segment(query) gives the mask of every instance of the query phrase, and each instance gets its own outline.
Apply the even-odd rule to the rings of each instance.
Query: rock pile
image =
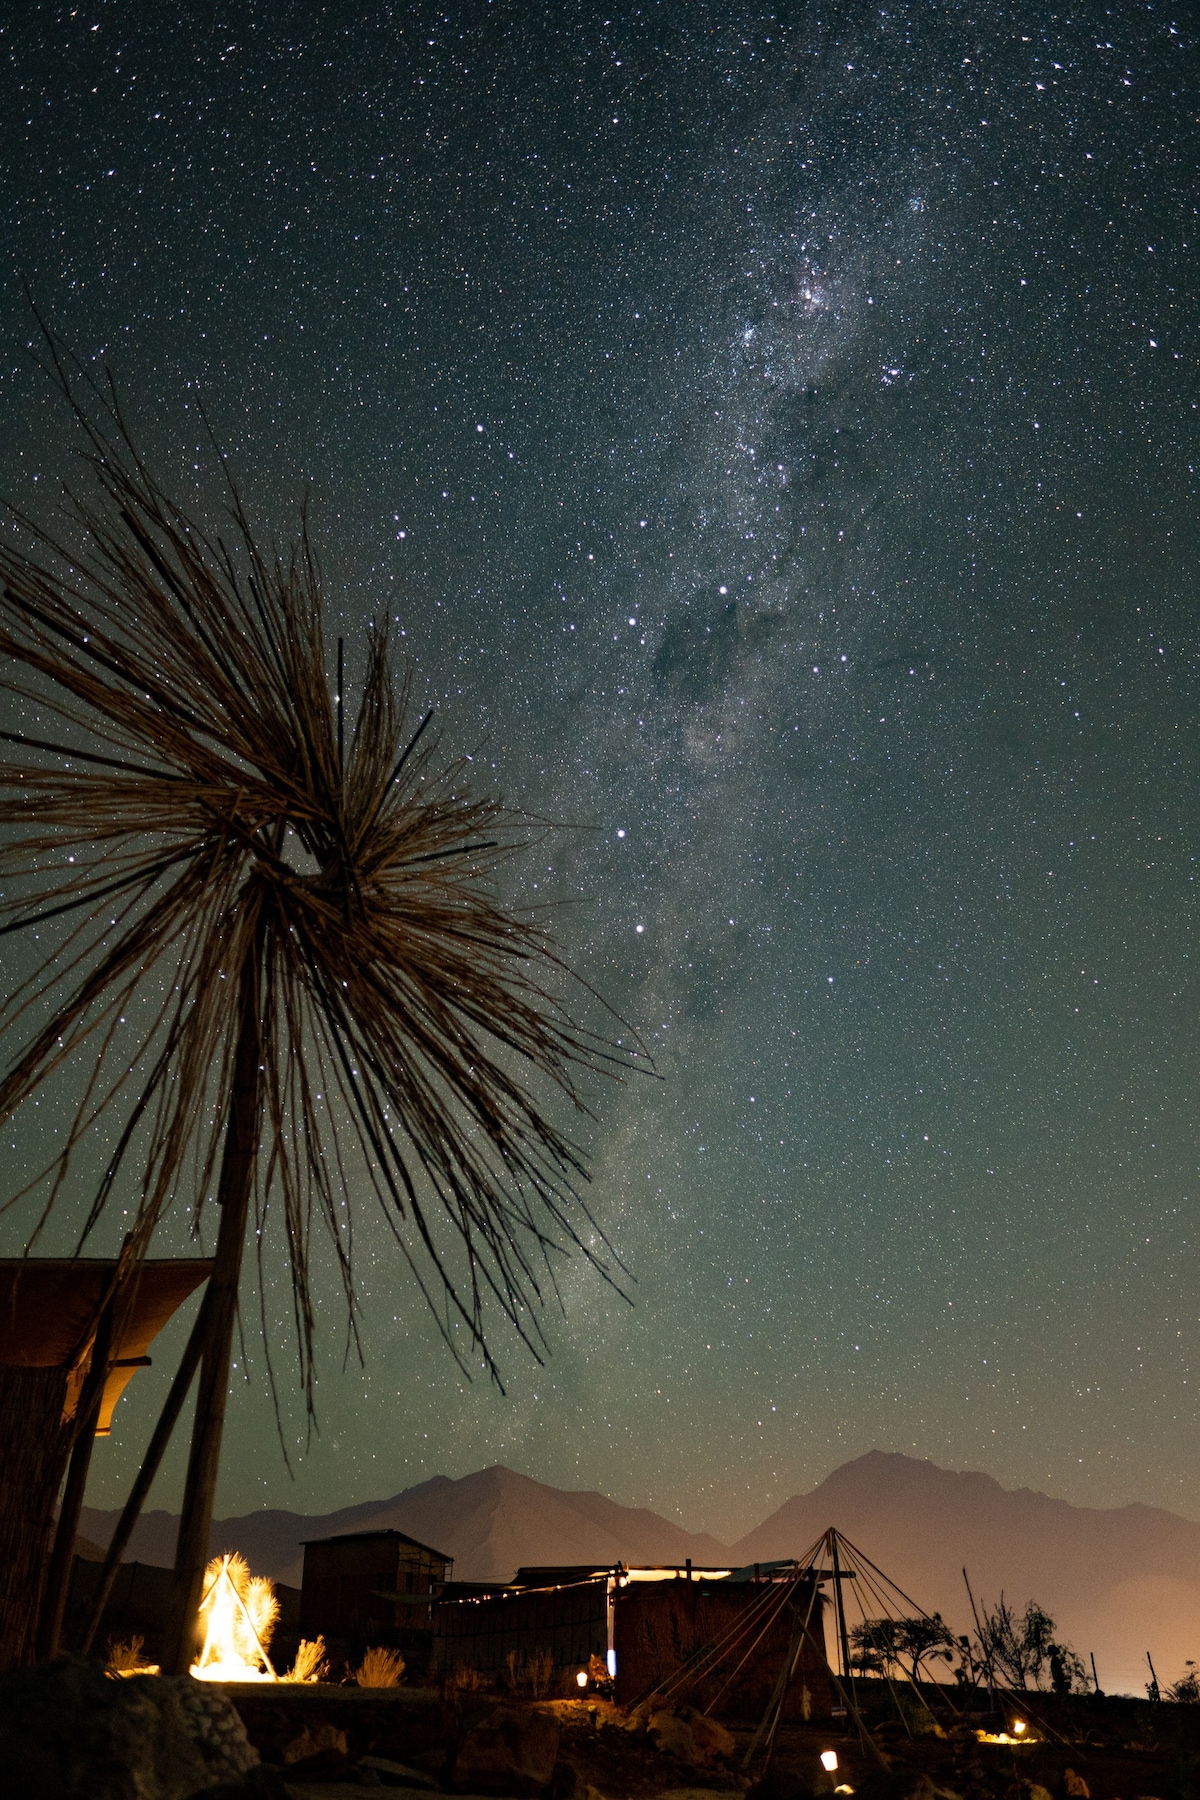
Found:
[[[116,1678],[82,1659],[66,1658],[51,1664],[12,1671],[0,1678],[0,1759],[6,1800],[189,1800],[211,1788],[238,1782],[259,1763],[258,1754],[249,1743],[239,1715],[225,1695],[189,1678],[150,1677]]]

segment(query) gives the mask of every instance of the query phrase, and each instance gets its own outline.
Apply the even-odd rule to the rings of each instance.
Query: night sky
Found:
[[[109,363],[156,469],[201,511],[216,491],[195,408],[197,390],[262,522],[282,532],[307,488],[352,677],[367,618],[389,608],[448,749],[469,749],[497,789],[574,827],[526,870],[525,899],[560,899],[568,955],[650,1043],[662,1078],[596,1090],[592,1201],[636,1277],[631,1310],[575,1261],[545,1370],[496,1327],[507,1392],[460,1378],[369,1212],[358,1223],[367,1366],[343,1369],[344,1317],[334,1282],[321,1316],[320,1438],[287,1478],[247,1306],[250,1379],[232,1405],[218,1512],[271,1504],[320,1511],[500,1460],[557,1486],[590,1486],[732,1537],[852,1454],[897,1449],[1095,1505],[1150,1500],[1199,1518],[1197,876],[1200,840],[1197,618],[1196,18],[1166,5],[736,4],[370,6],[243,4],[171,9],[143,3],[12,8],[0,33],[4,283],[0,292],[0,489],[44,509],[71,465],[70,422],[35,368],[22,279],[80,357]],[[177,1325],[132,1387],[93,1466],[92,1502],[121,1500],[169,1375]],[[33,1165],[45,1117],[5,1134],[5,1192]],[[289,1372],[281,1258],[267,1294]],[[303,1406],[289,1397],[285,1433],[303,1448]],[[179,1455],[156,1500],[177,1497]]]

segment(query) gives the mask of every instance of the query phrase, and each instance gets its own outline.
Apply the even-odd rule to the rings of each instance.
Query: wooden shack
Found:
[[[616,1567],[520,1569],[516,1582],[472,1592],[448,1591],[434,1608],[433,1667],[447,1672],[460,1665],[494,1676],[510,1663],[528,1664],[534,1656],[549,1656],[563,1691],[595,1656],[615,1671],[615,1698],[632,1706],[675,1677],[692,1658],[714,1648],[725,1652],[707,1671],[671,1688],[671,1703],[686,1701],[729,1718],[761,1718],[786,1658],[796,1658],[784,1717],[830,1717],[834,1691],[824,1649],[823,1604],[817,1576],[794,1572],[761,1580],[729,1579],[731,1572],[678,1568],[630,1568]]]
[[[301,1636],[343,1640],[353,1644],[404,1644],[411,1634],[432,1632],[432,1603],[450,1577],[452,1558],[391,1528],[305,1541],[300,1610]]]

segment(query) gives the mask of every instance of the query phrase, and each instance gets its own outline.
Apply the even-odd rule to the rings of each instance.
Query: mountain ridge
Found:
[[[1050,1611],[1062,1636],[1086,1656],[1094,1651],[1105,1688],[1140,1692],[1146,1648],[1171,1680],[1189,1656],[1200,1655],[1200,1523],[1139,1501],[1114,1508],[1084,1507],[1029,1488],[1009,1489],[982,1471],[956,1471],[897,1452],[871,1451],[836,1468],[810,1491],[793,1495],[730,1547],[642,1508],[625,1506],[594,1490],[561,1490],[499,1464],[459,1478],[437,1475],[396,1494],[316,1516],[275,1509],[214,1521],[209,1552],[240,1549],[254,1569],[290,1585],[300,1585],[303,1540],[359,1530],[395,1528],[453,1557],[457,1579],[509,1580],[519,1565],[628,1562],[730,1567],[802,1556],[832,1524],[927,1611],[940,1611],[956,1631],[967,1632],[972,1622],[962,1571],[967,1568],[976,1597],[992,1605],[1002,1591],[1021,1608],[1032,1597]],[[158,1510],[140,1519],[129,1550],[131,1558],[168,1565],[173,1559],[177,1516]],[[85,1507],[80,1528],[85,1537],[106,1546],[119,1514]]]

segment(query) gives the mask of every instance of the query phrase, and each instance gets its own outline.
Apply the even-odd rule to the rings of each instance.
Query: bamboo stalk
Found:
[[[210,1277],[197,1403],[176,1548],[172,1618],[165,1665],[177,1674],[185,1674],[194,1658],[200,1596],[209,1553],[208,1547],[223,1431],[242,1255],[257,1152],[262,1088],[259,965],[264,932],[260,923],[241,969],[241,1013],[226,1138],[217,1197],[221,1215],[213,1271]]]
[[[43,1599],[37,1646],[38,1660],[50,1660],[57,1655],[74,1558],[74,1549],[95,1437],[95,1428],[102,1402],[113,1348],[114,1314],[118,1298],[113,1292],[104,1307],[97,1324],[89,1368],[79,1398],[75,1423],[76,1436],[68,1468]]]
[[[208,1295],[207,1288],[178,1368],[147,1449],[139,1472],[107,1549],[98,1587],[93,1597],[79,1646],[81,1654],[87,1655],[99,1627],[125,1551],[158,1471],[199,1364],[205,1339]]]

